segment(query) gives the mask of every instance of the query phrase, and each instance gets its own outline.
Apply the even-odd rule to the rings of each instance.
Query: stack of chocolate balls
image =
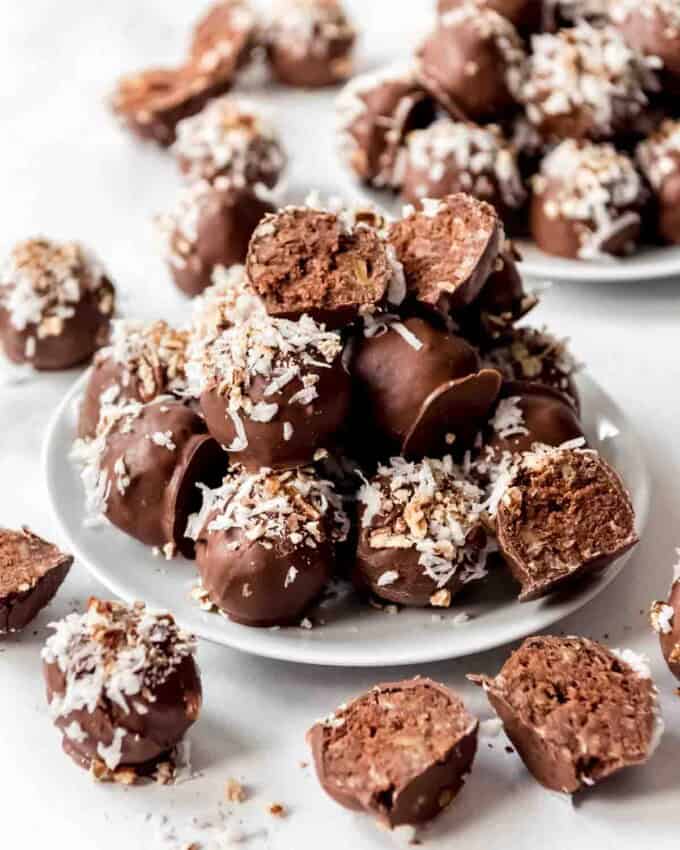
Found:
[[[563,343],[543,330],[516,325],[537,301],[524,292],[500,218],[493,207],[466,194],[453,194],[391,222],[370,209],[287,207],[264,216],[251,237],[245,266],[216,270],[214,283],[195,301],[191,324],[182,330],[130,321],[114,323],[110,345],[98,353],[81,406],[79,438],[74,447],[86,493],[88,522],[103,518],[145,544],[195,559],[206,599],[237,623],[268,627],[300,623],[333,577],[348,576],[361,596],[404,605],[446,608],[471,583],[486,578],[489,553],[499,550],[525,601],[542,597],[605,567],[637,542],[632,505],[620,479],[597,453],[585,448],[572,360]]]
[[[680,127],[676,96],[680,82],[680,6],[673,0],[510,0],[439,0],[437,23],[410,63],[352,79],[338,98],[342,156],[351,170],[365,184],[398,192],[407,203],[420,206],[424,199],[438,199],[460,190],[495,205],[511,236],[530,236],[547,253],[575,259],[600,260],[631,254],[644,242],[679,244],[680,226],[675,209],[680,183]]]

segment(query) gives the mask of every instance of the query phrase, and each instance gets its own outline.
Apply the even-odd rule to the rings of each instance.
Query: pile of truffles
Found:
[[[541,250],[561,257],[600,261],[631,254],[643,243],[680,244],[680,222],[675,201],[680,192],[680,126],[676,95],[680,89],[680,5],[671,0],[439,0],[436,27],[424,41],[412,62],[353,78],[337,98],[341,154],[348,167],[365,184],[399,193],[407,204],[420,207],[425,199],[439,199],[460,190],[495,205],[511,236],[530,236]]]
[[[373,210],[315,206],[289,207],[265,215],[250,238],[245,267],[217,268],[213,283],[195,301],[191,323],[179,330],[160,322],[115,321],[109,345],[97,354],[80,407],[79,436],[73,449],[85,489],[87,523],[104,520],[169,557],[176,552],[195,560],[202,584],[196,598],[240,624],[269,627],[302,623],[333,578],[348,577],[360,596],[375,602],[448,609],[470,584],[486,579],[490,555],[496,552],[519,587],[520,602],[543,597],[603,569],[637,542],[633,507],[619,475],[585,442],[574,375],[577,367],[563,343],[545,331],[516,324],[537,302],[524,292],[501,220],[493,207],[466,194],[453,194],[391,222]]]

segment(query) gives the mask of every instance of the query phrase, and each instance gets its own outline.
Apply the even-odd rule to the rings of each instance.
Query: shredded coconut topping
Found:
[[[294,55],[304,57],[309,51],[314,57],[323,58],[329,56],[329,45],[335,42],[355,38],[356,31],[347,19],[338,3],[331,0],[320,2],[316,0],[277,0],[269,33],[270,40],[284,47]]]
[[[520,397],[515,396],[506,398],[500,400],[498,404],[493,417],[490,421],[490,425],[499,436],[505,439],[513,436],[526,435],[529,433],[524,421],[524,417],[521,409],[519,405]]]
[[[680,170],[680,121],[669,120],[664,121],[656,132],[638,145],[636,153],[637,161],[649,182],[656,190],[660,190],[667,179]]]
[[[665,33],[667,38],[677,37],[680,32],[680,7],[676,0],[645,0],[641,3],[636,0],[609,0],[608,14],[615,23],[623,23],[634,13],[652,22],[657,16],[661,17],[666,27]]]

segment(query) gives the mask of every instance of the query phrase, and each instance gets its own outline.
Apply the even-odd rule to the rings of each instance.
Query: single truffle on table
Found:
[[[437,456],[451,452],[454,435],[457,445],[471,438],[493,405],[500,386],[499,374],[490,370],[481,371],[477,353],[465,340],[437,328],[422,318],[411,318],[386,325],[383,332],[370,337],[358,336],[354,342],[350,370],[355,381],[359,402],[358,409],[362,424],[367,416],[375,435],[370,447],[377,459],[404,452],[412,456],[415,449],[422,456]],[[360,440],[366,444],[366,428],[362,426]],[[432,407],[437,409],[437,416],[432,416]]]
[[[73,557],[60,551],[56,546],[41,538],[25,527],[18,531],[0,528],[0,635],[15,632],[25,628],[52,599],[65,579],[73,562]]]
[[[643,3],[638,3],[633,0],[610,0],[608,12],[612,23],[617,26],[630,46],[661,64],[660,73],[664,91],[677,95],[680,91],[680,7],[675,0],[647,0]]]
[[[85,490],[87,522],[94,523],[104,517],[127,534],[148,545],[162,548],[168,558],[177,550],[188,557],[193,557],[193,544],[184,537],[188,516],[196,510],[201,498],[196,483],[215,486],[227,470],[227,455],[216,441],[208,435],[204,420],[189,404],[167,396],[162,396],[147,404],[126,400],[102,405],[96,438],[76,440],[71,457],[81,466],[81,476]]]
[[[659,85],[655,70],[658,63],[651,58],[644,57],[626,44],[621,35],[613,27],[595,27],[585,21],[579,21],[577,25],[554,34],[534,36],[532,53],[529,58],[526,79],[521,92],[521,99],[526,108],[527,118],[545,140],[557,142],[566,139],[607,140],[628,129],[647,107],[649,93],[658,91]]]
[[[378,685],[314,725],[307,734],[319,782],[327,794],[342,806],[370,814],[380,823],[390,828],[423,823],[433,818],[449,805],[460,791],[473,763],[477,748],[478,722],[466,709],[461,699],[446,687],[426,678],[415,679]]]
[[[73,613],[53,625],[55,632],[46,642],[42,655],[50,715],[62,734],[62,748],[79,766],[89,770],[95,779],[130,784],[161,769],[163,761],[173,765],[173,751],[199,715],[202,698],[200,675],[194,658],[196,647],[195,638],[177,627],[171,613],[153,612],[140,603],[130,605],[91,598],[84,614]]]
[[[496,120],[514,110],[523,84],[526,55],[523,42],[511,22],[490,8],[480,6],[472,0],[467,0],[440,17],[435,30],[420,47],[418,54],[418,71],[422,83],[438,102],[456,119],[465,117],[474,121]]]
[[[187,332],[175,329],[162,320],[151,322],[120,319],[112,322],[109,344],[96,354],[80,405],[78,427],[78,436],[83,437],[95,437],[102,404],[132,400],[148,402],[160,395],[171,394],[183,395],[186,389],[185,361],[188,338]]]
[[[99,263],[83,246],[75,242],[57,243],[41,237],[17,243],[0,270],[0,344],[9,360],[19,364],[28,363],[38,370],[62,370],[78,365],[90,359],[96,350],[106,343],[115,304],[114,287]]]
[[[333,447],[349,413],[352,383],[343,363],[343,344],[339,333],[328,331],[306,315],[296,322],[257,314],[227,330],[197,353],[195,394],[199,396],[209,431],[230,453],[233,461],[255,470],[261,467],[286,468],[310,463],[319,449]]]
[[[227,177],[219,176],[211,183],[201,179],[182,190],[175,211],[157,217],[157,228],[171,275],[177,287],[190,296],[198,295],[209,285],[216,266],[230,266],[244,262],[251,236],[264,216],[275,209],[265,194],[256,187],[237,188]]]
[[[271,315],[295,318],[307,314],[333,327],[339,327],[355,319],[362,309],[372,308],[388,298],[395,271],[388,249],[374,228],[369,225],[348,226],[341,216],[334,213],[306,207],[287,207],[276,214],[266,216],[254,232],[249,246],[246,264],[248,279]]]
[[[674,567],[674,578],[667,601],[656,601],[651,605],[650,618],[653,629],[658,635],[663,656],[673,676],[680,681],[680,563]],[[676,551],[680,557],[680,549]]]
[[[524,602],[534,600],[559,590],[584,576],[602,571],[635,545],[639,540],[635,528],[635,514],[628,492],[616,471],[592,449],[548,448],[524,454],[512,472],[508,485],[501,499],[497,516],[497,534],[500,551],[512,574],[521,586],[519,601]]]
[[[356,76],[344,87],[337,100],[337,108],[341,153],[348,166],[363,183],[380,187],[398,187],[403,179],[401,151],[404,140],[409,132],[429,125],[435,118],[435,103],[418,81],[414,66],[407,64],[397,64],[375,72]]]
[[[411,210],[405,217],[391,225],[388,238],[403,268],[406,279],[407,298],[429,312],[448,318],[452,312],[474,301],[494,269],[502,246],[504,234],[503,226],[495,210],[489,205],[461,192],[438,201],[424,202],[422,211]]]
[[[658,225],[656,229],[664,240],[671,244],[680,244],[680,121],[665,120],[656,131],[638,145],[636,153],[637,162],[653,191],[655,205],[657,209]]]
[[[594,785],[625,768],[645,763],[652,755],[664,730],[656,689],[645,660],[629,650],[617,651],[582,637],[530,637],[511,655],[495,678],[478,675],[467,677],[483,688],[521,759],[537,781],[551,790],[571,794]]]
[[[543,23],[543,10],[546,0],[473,0],[481,8],[491,9],[510,21],[521,34],[526,36],[539,31]],[[470,0],[438,0],[437,10],[440,16],[467,4]]]
[[[648,192],[632,160],[609,144],[596,144],[566,140],[554,149],[542,162],[539,174],[533,178],[533,195],[530,213],[530,224],[532,236],[539,248],[547,253],[569,258],[590,260],[631,253],[638,243],[641,229],[641,214],[648,200]]]
[[[265,35],[268,58],[273,75],[280,82],[286,85],[305,88],[316,88],[336,85],[351,76],[353,65],[352,54],[357,34],[355,29],[347,17],[339,0],[278,0]]]
[[[208,75],[217,82],[222,81],[224,91],[228,89],[237,76],[251,61],[259,40],[259,26],[257,16],[245,0],[217,0],[195,25],[192,35],[189,64],[198,72]]]
[[[515,154],[497,126],[480,127],[466,122],[440,119],[427,128],[410,133],[406,141],[405,164],[402,183],[402,198],[417,207],[422,198],[440,199],[457,192],[465,192],[494,206],[505,225],[509,226],[527,200]]]
[[[350,524],[331,482],[319,478],[311,468],[276,472],[266,468],[250,473],[237,466],[228,475],[216,490],[204,490],[201,510],[190,518],[187,533],[196,543],[197,564],[202,583],[212,603],[234,621],[250,626],[268,627],[299,623],[304,614],[318,597],[334,573],[336,544],[346,539]]]
[[[246,100],[227,95],[213,100],[199,113],[180,122],[177,126],[177,137],[172,149],[181,170],[190,179],[203,179],[211,181],[219,176],[227,179],[232,186],[239,189],[245,189],[260,183],[271,190],[278,182],[286,164],[286,157],[276,131],[256,105]]]
[[[353,580],[360,589],[368,590],[380,599],[408,606],[450,607],[452,598],[468,583],[486,576],[487,539],[483,524],[485,495],[448,456],[441,460],[425,459],[417,463],[410,463],[402,458],[392,458],[389,465],[379,465],[377,474],[363,485],[358,494],[360,531]]]

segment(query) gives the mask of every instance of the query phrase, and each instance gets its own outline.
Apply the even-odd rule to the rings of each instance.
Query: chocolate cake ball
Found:
[[[70,368],[88,360],[101,345],[105,344],[115,303],[113,285],[97,260],[81,245],[75,242],[57,243],[41,237],[17,243],[0,269],[0,343],[8,359],[18,364],[28,363],[38,370],[57,370]]]
[[[538,384],[560,392],[579,412],[580,404],[574,378],[580,367],[568,348],[568,340],[555,337],[544,329],[521,327],[516,329],[498,344],[485,350],[482,356],[482,365],[500,371],[506,381]]]
[[[81,476],[85,490],[87,521],[93,523],[104,517],[127,534],[148,545],[162,548],[168,558],[177,550],[188,557],[193,557],[193,546],[184,537],[188,515],[197,509],[200,498],[196,483],[216,486],[227,469],[227,456],[216,441],[208,435],[204,421],[189,404],[166,395],[146,404],[135,401],[102,404],[96,438],[75,441],[72,456],[81,467]]]
[[[362,182],[378,187],[398,187],[402,180],[402,163],[400,157],[403,142],[409,132],[429,125],[435,118],[435,104],[418,81],[414,66],[407,64],[396,64],[377,71],[356,76],[345,86],[338,98],[337,105],[341,153],[348,166]]]
[[[286,85],[307,88],[316,88],[334,85],[347,79],[352,73],[352,53],[356,37],[356,31],[346,16],[339,0],[277,0],[266,36],[268,56],[272,72],[277,80]]]
[[[230,96],[224,96],[211,101],[199,114],[181,121],[177,126],[177,137],[172,149],[182,172],[192,179],[214,180],[218,176],[225,178],[237,189],[247,189],[259,183],[270,189],[276,185],[285,167],[286,158],[276,131],[253,103]]]
[[[540,30],[543,22],[543,10],[546,0],[473,0],[480,8],[491,9],[510,21],[518,31],[525,36]],[[437,8],[440,15],[444,14],[467,4],[470,0],[438,0]]]
[[[461,699],[447,688],[429,679],[419,677],[411,680],[378,685],[314,725],[307,735],[319,781],[326,793],[343,807],[368,813],[389,828],[423,823],[433,818],[449,805],[461,789],[473,763],[477,746],[478,720],[468,713]]]
[[[216,266],[213,272],[211,285],[192,300],[192,313],[189,348],[193,351],[196,346],[215,339],[225,330],[248,319],[256,313],[264,313],[264,306],[252,289],[246,277],[244,265],[235,265],[228,268]]]
[[[428,456],[437,456],[451,451],[454,437],[462,442],[472,437],[476,428],[488,413],[498,393],[500,379],[496,372],[480,372],[478,354],[465,340],[437,328],[422,318],[410,318],[402,322],[389,323],[385,332],[371,337],[360,337],[355,340],[350,369],[354,378],[358,397],[356,406],[361,423],[357,423],[361,444],[366,446],[367,424],[375,432],[369,448],[376,459],[392,454],[409,453],[417,443],[419,451]],[[429,409],[433,404],[440,410],[441,418],[436,422]]]
[[[514,577],[521,585],[520,602],[530,601],[554,592],[584,575],[602,571],[638,542],[635,526],[635,516],[628,492],[618,474],[594,450],[558,448],[541,450],[525,454],[515,468],[498,508],[497,532],[500,551]]]
[[[270,315],[294,318],[307,314],[336,328],[355,319],[361,310],[378,305],[388,294],[395,271],[384,242],[372,227],[363,224],[348,226],[342,218],[334,213],[305,207],[286,207],[278,213],[266,216],[253,234],[246,261],[247,275],[253,288],[263,300]]]
[[[190,58],[189,65],[201,73],[208,75],[216,81],[222,81],[222,91],[226,91],[234,81],[239,71],[243,70],[251,60],[259,39],[258,20],[250,5],[242,0],[221,0],[211,6],[194,27],[190,49]]]
[[[404,200],[417,206],[422,198],[440,199],[457,192],[465,192],[494,206],[504,223],[508,224],[526,202],[527,194],[523,186],[514,153],[497,126],[480,127],[464,122],[441,119],[425,129],[413,132],[407,138],[402,194]]]
[[[62,552],[55,546],[24,527],[18,531],[0,528],[0,635],[19,631],[27,626],[52,599],[65,579],[73,562],[73,557]]]
[[[426,459],[413,464],[400,457],[392,458],[388,465],[380,465],[376,476],[365,482],[358,494],[360,533],[353,578],[356,585],[387,601],[409,606],[449,607],[454,596],[465,584],[484,577],[487,548],[482,518],[485,498],[483,491],[469,480],[449,456],[441,460]]]
[[[251,626],[268,627],[298,623],[312,602],[316,600],[334,572],[336,543],[347,538],[349,521],[331,483],[318,477],[312,468],[276,472],[266,468],[251,473],[237,466],[228,474],[220,488],[203,491],[203,504],[200,512],[190,518],[187,534],[196,541],[197,564],[203,585],[214,605],[236,622]]]
[[[418,53],[419,73],[422,82],[435,99],[456,119],[465,118],[480,122],[494,120],[513,111],[523,84],[526,56],[523,43],[512,23],[492,9],[480,6],[472,0],[467,0],[441,16],[434,31],[421,46]]]
[[[613,27],[595,27],[585,21],[579,21],[576,26],[558,32],[534,37],[528,64],[527,77],[521,91],[521,98],[526,108],[526,115],[545,140],[558,142],[564,139],[607,140],[628,129],[648,105],[648,93],[658,91],[659,85],[654,70],[657,64],[653,59],[644,57],[626,44],[621,35]]]
[[[422,211],[410,210],[405,218],[391,225],[388,238],[404,270],[409,300],[431,313],[448,318],[453,311],[474,301],[494,269],[503,241],[503,226],[495,210],[489,205],[461,192],[430,203],[424,201]]]
[[[227,267],[244,262],[252,234],[264,215],[273,211],[274,207],[257,188],[237,188],[227,177],[219,176],[211,183],[201,180],[190,185],[181,193],[175,210],[157,218],[157,227],[169,269],[176,286],[188,295],[199,295],[210,283],[214,268],[219,265]]]
[[[261,467],[286,468],[310,463],[318,449],[334,446],[350,410],[351,382],[343,363],[343,345],[339,334],[329,331],[306,315],[296,322],[262,315],[257,315],[223,332],[215,341],[205,344],[195,371],[198,377],[196,389],[209,431],[229,452],[233,461],[255,471]]]
[[[539,248],[547,253],[565,257],[592,260],[631,253],[637,245],[641,228],[641,213],[648,200],[648,194],[643,181],[630,158],[608,144],[595,144],[565,140],[543,160],[539,174],[533,179],[533,195],[530,214],[531,233]]]
[[[148,402],[160,395],[171,394],[183,395],[186,390],[185,362],[188,337],[187,332],[174,329],[164,321],[145,322],[137,320],[113,320],[109,344],[95,355],[94,361],[80,406],[78,432],[80,437],[95,437],[102,403],[121,402],[125,400]]]
[[[63,736],[62,748],[79,766],[89,770],[95,779],[131,784],[139,778],[152,775],[163,761],[173,762],[173,750],[199,715],[202,698],[201,681],[195,659],[196,639],[178,628],[171,614],[147,610],[142,602],[128,605],[91,598],[84,614],[73,613],[53,625],[55,632],[46,642],[42,655],[50,715]]]
[[[660,127],[638,146],[636,153],[637,163],[653,190],[658,219],[658,231],[664,240],[670,244],[680,244],[680,121],[665,120]]]
[[[680,7],[675,0],[647,0],[643,3],[638,3],[633,0],[610,0],[608,12],[611,20],[620,30],[629,45],[652,59],[655,64],[661,63],[660,75],[663,82],[664,91],[677,95],[680,91]]]
[[[680,564],[675,569],[674,579],[667,601],[656,601],[652,604],[650,615],[652,627],[658,635],[663,656],[672,674],[680,681]]]
[[[489,701],[503,723],[505,731],[525,765],[537,781],[553,791],[573,793],[594,785],[625,768],[646,762],[651,757],[664,729],[656,689],[644,659],[629,650],[616,651],[583,637],[529,637],[508,659],[496,677],[470,676],[471,680],[483,686]]]

